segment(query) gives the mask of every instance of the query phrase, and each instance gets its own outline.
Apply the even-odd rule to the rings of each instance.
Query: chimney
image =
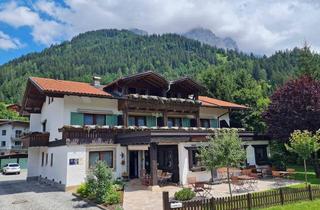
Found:
[[[95,87],[99,88],[101,86],[100,81],[101,81],[101,77],[95,76],[93,76],[93,81],[92,85]]]

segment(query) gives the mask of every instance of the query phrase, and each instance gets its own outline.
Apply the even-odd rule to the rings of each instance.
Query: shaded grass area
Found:
[[[320,200],[316,200],[314,201],[309,201],[299,202],[292,204],[290,204],[282,206],[276,206],[268,208],[262,209],[265,210],[319,210],[320,208]]]

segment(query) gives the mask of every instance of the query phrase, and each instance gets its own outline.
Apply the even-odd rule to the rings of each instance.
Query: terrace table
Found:
[[[249,190],[253,190],[257,188],[256,183],[257,185],[257,179],[254,177],[253,177],[246,175],[239,175],[241,176],[237,176],[239,180],[243,180],[245,183],[246,184],[248,185],[247,189]]]

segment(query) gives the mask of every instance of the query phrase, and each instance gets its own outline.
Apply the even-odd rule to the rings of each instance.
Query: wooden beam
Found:
[[[157,165],[157,144],[155,143],[151,143],[150,146],[150,161],[151,165],[150,169],[152,170],[150,170],[151,176],[151,185],[153,186],[158,185],[157,168],[158,170]]]

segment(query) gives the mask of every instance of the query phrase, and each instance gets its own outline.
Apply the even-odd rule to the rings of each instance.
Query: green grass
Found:
[[[297,165],[290,165],[286,167],[289,168],[293,168],[297,171],[296,172],[293,177],[293,179],[303,181],[305,180],[304,174],[304,170],[303,166]],[[307,173],[308,183],[311,184],[320,184],[320,179],[318,178],[316,178],[314,170],[312,166],[307,167]]]
[[[309,201],[299,202],[292,204],[285,205],[281,206],[276,206],[268,208],[262,209],[265,210],[319,210],[320,208],[320,200],[316,200],[314,201]]]

